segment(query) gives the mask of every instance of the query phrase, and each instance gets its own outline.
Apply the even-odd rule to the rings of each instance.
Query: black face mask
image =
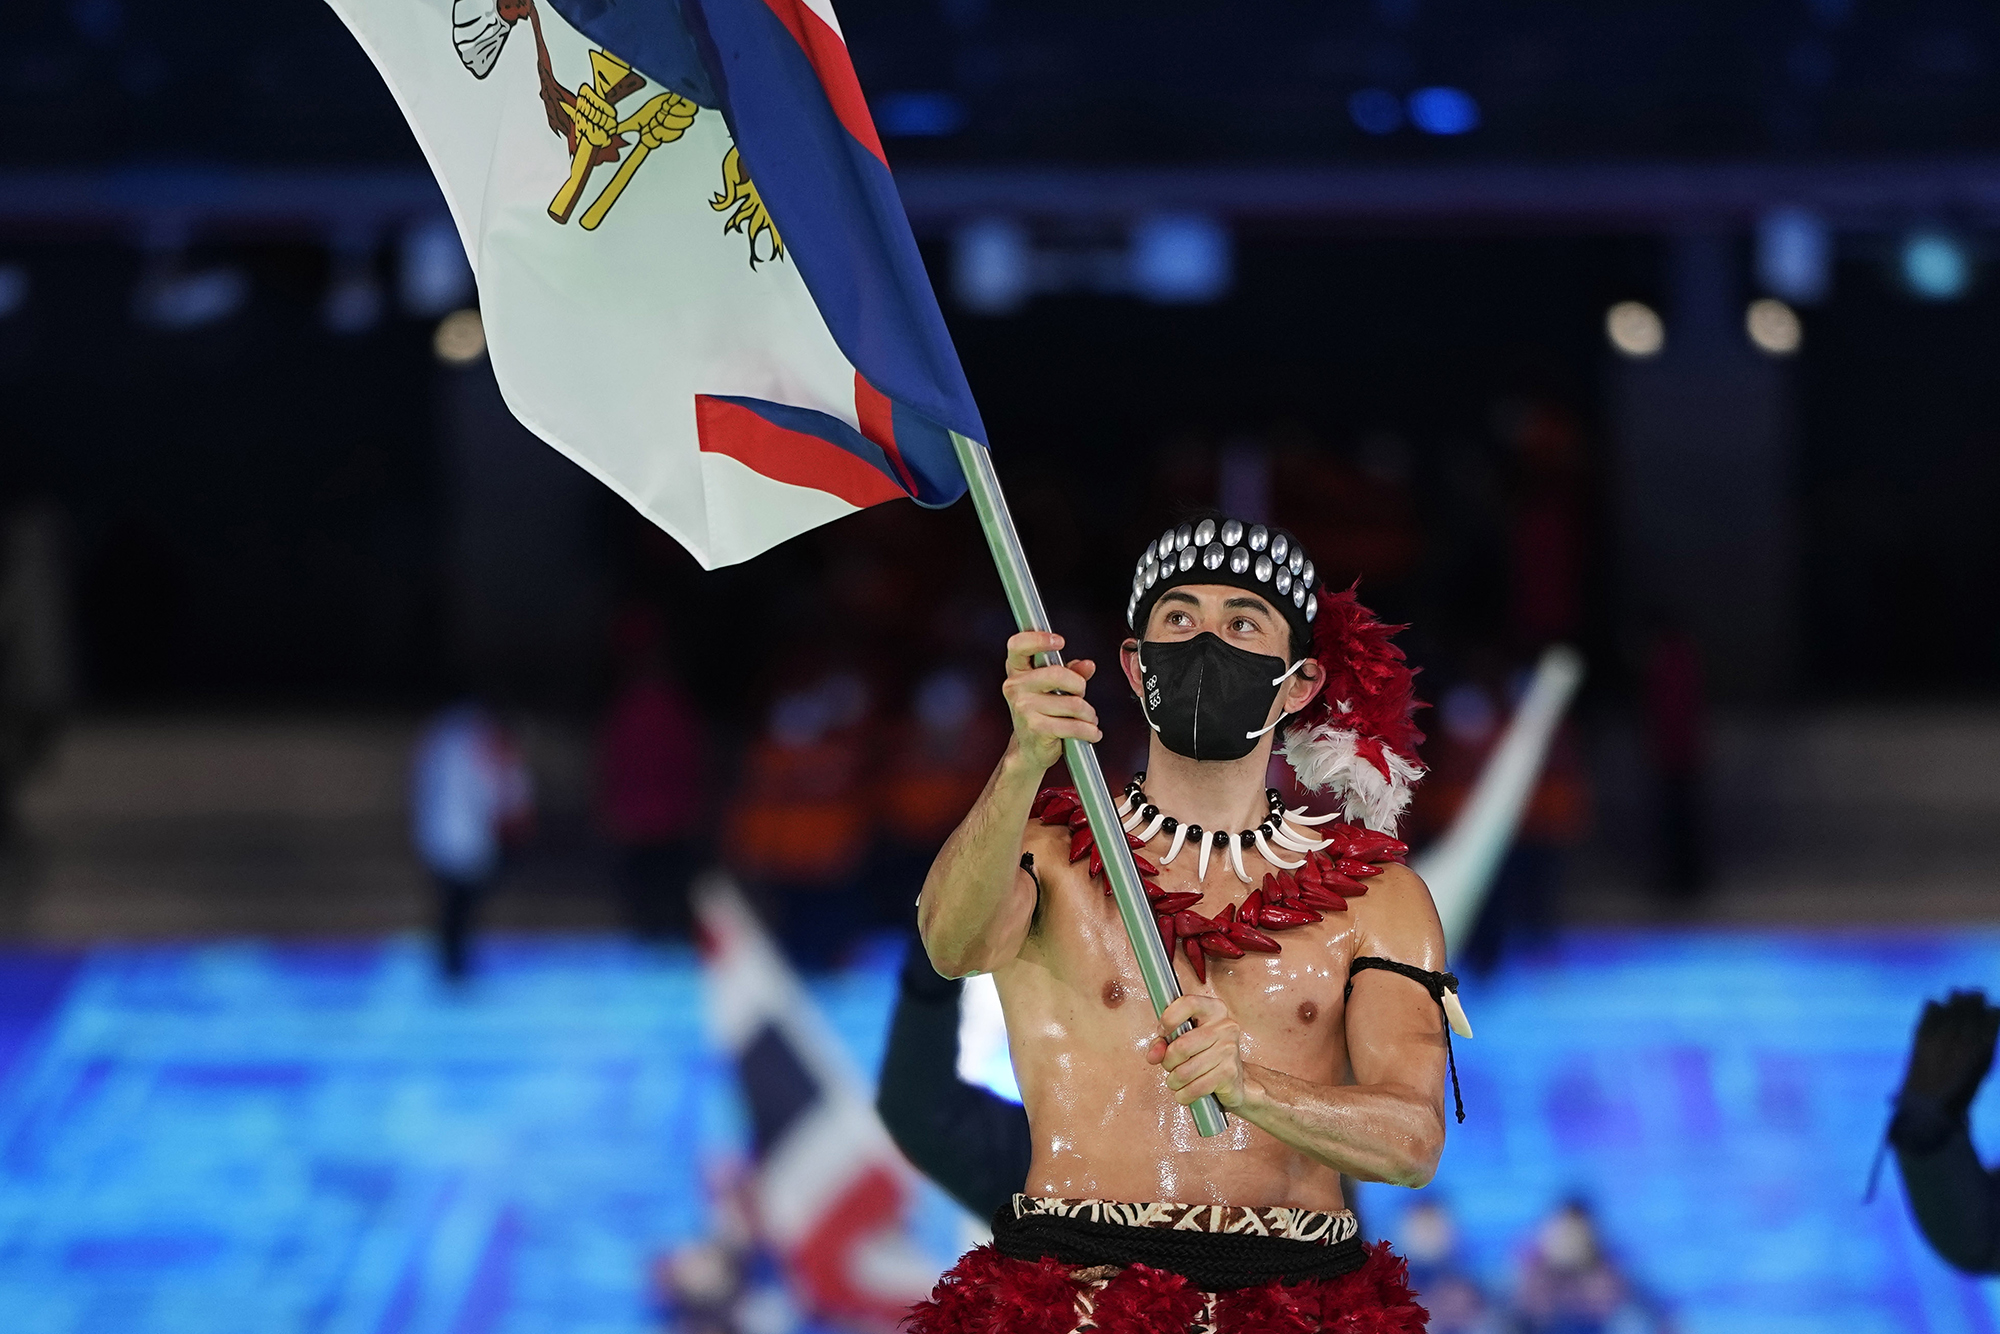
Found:
[[[1260,736],[1272,729],[1265,723],[1282,681],[1290,672],[1282,658],[1253,653],[1228,644],[1209,631],[1183,641],[1141,642],[1139,652],[1143,710],[1168,750],[1199,761],[1231,761],[1247,756]]]

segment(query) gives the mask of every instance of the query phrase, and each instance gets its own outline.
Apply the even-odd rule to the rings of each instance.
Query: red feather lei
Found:
[[[1351,824],[1334,823],[1315,830],[1330,846],[1303,855],[1306,863],[1295,870],[1271,873],[1240,905],[1233,903],[1211,918],[1193,910],[1203,896],[1193,892],[1168,892],[1156,883],[1159,868],[1135,852],[1134,858],[1168,956],[1181,947],[1197,979],[1206,981],[1207,957],[1242,958],[1249,952],[1278,953],[1281,947],[1268,933],[1320,922],[1325,912],[1345,911],[1348,899],[1366,893],[1366,879],[1379,874],[1386,863],[1400,863],[1409,851],[1407,845],[1386,834]],[[1088,875],[1101,879],[1104,864],[1075,789],[1049,788],[1038,793],[1030,813],[1046,825],[1066,827],[1071,831],[1069,859],[1072,863],[1089,857]],[[1128,832],[1127,842],[1135,851],[1144,843]]]

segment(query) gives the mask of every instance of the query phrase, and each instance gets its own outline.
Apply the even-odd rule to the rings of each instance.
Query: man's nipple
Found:
[[[1101,990],[1101,999],[1107,1008],[1115,1009],[1123,1003],[1127,996],[1126,988],[1120,980],[1114,978],[1105,982]]]
[[[1298,1017],[1303,1024],[1310,1025],[1315,1021],[1318,1015],[1318,1008],[1312,1000],[1306,1000],[1301,1002],[1297,1008]]]

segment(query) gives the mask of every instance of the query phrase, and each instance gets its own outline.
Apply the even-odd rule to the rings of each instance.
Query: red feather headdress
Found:
[[[1282,752],[1305,789],[1329,793],[1343,802],[1342,818],[1393,835],[1425,771],[1416,757],[1424,736],[1412,720],[1420,705],[1414,694],[1414,674],[1391,639],[1404,627],[1384,625],[1357,600],[1354,586],[1340,593],[1321,596],[1315,621],[1313,654],[1324,672],[1324,687],[1309,706],[1286,723]]]

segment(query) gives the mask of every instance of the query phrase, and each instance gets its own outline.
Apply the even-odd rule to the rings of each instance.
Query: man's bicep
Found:
[[[1446,1066],[1445,1021],[1440,1005],[1423,983],[1392,970],[1375,968],[1350,972],[1352,990],[1345,1013],[1350,1063],[1357,1084],[1407,1084],[1441,1100]],[[1369,893],[1356,901],[1356,957],[1373,957],[1431,972],[1446,971],[1443,931],[1426,886],[1415,873],[1397,864],[1371,880]]]
[[[1436,1002],[1419,982],[1386,970],[1369,970],[1356,975],[1345,1013],[1349,1061],[1356,1086],[1400,1085],[1418,1091],[1425,1099],[1442,1106],[1446,1061],[1443,1017]]]

